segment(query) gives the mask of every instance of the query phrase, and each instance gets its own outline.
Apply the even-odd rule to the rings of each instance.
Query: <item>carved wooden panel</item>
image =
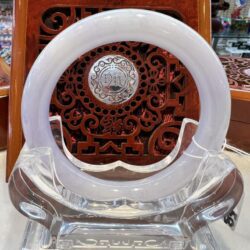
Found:
[[[184,117],[192,117],[197,109],[193,104],[197,104],[197,99],[188,104],[186,96],[196,94],[195,86],[190,75],[184,66],[173,56],[167,52],[152,45],[142,43],[124,42],[107,45],[97,48],[84,55],[72,64],[65,72],[59,81],[52,98],[51,114],[58,114],[62,117],[64,128],[65,140],[69,150],[78,158],[84,161],[92,163],[106,163],[121,159],[129,163],[138,164],[148,164],[157,161],[172,151],[179,133],[181,122]],[[88,76],[91,67],[99,58],[110,54],[121,55],[133,62],[139,73],[139,85],[134,95],[128,100],[120,104],[111,105],[98,100],[93,94],[89,86]],[[194,108],[193,112],[189,111]]]
[[[222,63],[224,67],[227,74],[228,79],[230,87],[230,88],[235,89],[242,90],[248,92],[250,91],[250,59],[248,58],[228,57],[220,57]]]
[[[139,8],[150,9],[174,16],[187,24],[203,35],[204,39],[210,40],[210,0],[183,1],[161,0],[152,1],[150,0],[129,0],[123,1],[111,0],[107,1],[101,0],[39,0],[24,0],[15,2],[15,21],[13,47],[12,86],[10,93],[11,97],[10,110],[10,125],[12,128],[9,133],[8,160],[7,177],[9,175],[22,146],[22,131],[20,119],[20,109],[21,95],[25,79],[33,63],[40,52],[48,42],[52,39],[61,31],[73,23],[92,14],[110,9],[121,8]],[[184,92],[184,88],[190,93],[185,94],[185,98],[181,97],[179,110],[184,106],[184,113],[189,117],[197,118],[198,114],[197,101],[197,93],[188,86],[190,78],[185,78],[185,83],[179,91],[180,97]],[[155,156],[150,159],[149,155],[144,158],[131,154],[126,161],[130,162],[134,156],[136,162],[143,164],[146,160],[155,161],[162,158],[162,153],[155,147],[154,152]],[[73,133],[71,143],[66,134],[66,140],[68,147],[72,148],[72,153],[77,154],[74,138],[76,131],[74,125],[72,130],[69,129],[68,123],[64,120],[65,130]],[[52,112],[61,112],[65,106],[63,102],[63,108],[52,106]],[[92,55],[84,69],[86,73],[92,62]],[[59,84],[58,92],[63,90],[62,78]],[[102,158],[106,161],[110,161],[113,156],[106,156]],[[137,141],[141,145],[146,145],[136,137],[133,141]],[[79,140],[82,142],[87,141],[83,134]],[[93,158],[88,150],[89,154],[85,154],[86,157]],[[121,158],[121,152],[114,157]],[[90,112],[94,113],[95,108],[90,108]],[[138,148],[137,152],[147,152]],[[86,80],[86,74],[81,78]],[[126,46],[131,49],[129,42]],[[176,119],[181,120],[179,114]],[[163,149],[164,152],[170,149]],[[147,87],[144,91],[149,91]],[[143,100],[144,105],[147,101]],[[82,107],[86,104],[81,103]],[[121,150],[120,144],[118,149]],[[97,54],[101,57],[101,53]],[[155,127],[159,126],[159,122]],[[163,86],[160,90],[163,91]],[[174,109],[173,107],[168,109]]]
[[[197,104],[198,100],[187,103],[186,96],[196,93],[195,87],[192,78],[180,61],[167,52],[153,45],[137,42],[123,42],[105,45],[90,51],[74,62],[64,73],[58,83],[52,98],[51,109],[51,115],[59,114],[62,118],[66,145],[71,153],[81,160],[90,163],[108,163],[119,159],[132,164],[147,164],[155,162],[170,153],[175,145],[183,117],[191,117],[197,109],[193,104]],[[124,102],[112,104],[98,98],[102,93],[95,97],[89,77],[92,66],[100,59],[100,63],[105,64],[103,58],[110,55],[123,58],[134,65],[138,80],[138,85],[133,96]],[[51,8],[43,13],[40,29],[40,50],[58,33],[76,21],[84,17],[108,9],[88,8],[61,8]],[[167,11],[160,11],[182,20],[181,15],[176,11]],[[119,98],[117,91],[113,98]],[[193,107],[193,113],[188,114]]]
[[[165,14],[167,14],[182,21],[204,35],[208,39],[207,33],[210,33],[209,22],[209,0],[185,1],[159,0],[155,1],[147,0],[141,0],[137,1],[131,0],[122,1],[112,0],[108,1],[98,0],[94,1],[90,0],[63,0],[59,1],[55,0],[42,0],[38,2],[34,0],[28,0],[29,13],[29,17],[27,20],[27,48],[33,48],[26,50],[26,62],[27,70],[28,72],[38,54],[50,40],[54,38],[57,34],[75,22],[86,17],[103,11],[120,8],[140,8],[153,10]]]

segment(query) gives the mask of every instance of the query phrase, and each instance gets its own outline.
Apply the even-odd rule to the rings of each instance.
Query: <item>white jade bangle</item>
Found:
[[[207,42],[193,30],[179,21],[168,16],[151,11],[132,9],[124,9],[104,12],[84,19],[71,26],[62,32],[46,46],[35,62],[26,81],[22,102],[22,122],[27,145],[31,147],[52,147],[55,163],[55,171],[58,178],[64,186],[73,192],[92,200],[102,200],[127,199],[137,201],[150,201],[165,197],[176,192],[192,180],[201,160],[189,155],[202,155],[203,151],[197,144],[209,150],[219,150],[225,138],[230,116],[230,94],[226,76],[223,68],[218,58]],[[150,177],[141,180],[120,182],[101,180],[82,172],[69,161],[56,145],[50,128],[48,116],[51,97],[53,91],[58,80],[68,66],[77,58],[83,54],[101,45],[121,41],[138,41],[155,45],[168,51],[181,60],[191,73],[197,85],[200,98],[201,111],[199,125],[195,137],[196,143],[191,143],[185,153],[169,167]]]

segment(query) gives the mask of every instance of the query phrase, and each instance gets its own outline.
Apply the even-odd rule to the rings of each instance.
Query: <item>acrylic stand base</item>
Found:
[[[203,152],[201,157],[189,155],[196,158],[199,163],[198,168],[191,181],[175,192],[151,201],[130,200],[121,196],[118,200],[100,200],[90,199],[73,192],[70,188],[66,188],[58,177],[55,168],[54,156],[50,147],[42,148],[29,148],[25,145],[17,161],[9,182],[9,190],[11,201],[18,211],[31,220],[28,224],[25,233],[22,250],[41,250],[45,249],[58,250],[111,249],[137,249],[202,250],[219,250],[209,229],[208,224],[229,215],[238,204],[243,193],[243,180],[235,165],[221,152]],[[198,125],[188,120],[180,133],[180,140],[177,144],[172,160],[176,160],[179,156],[183,154],[185,142],[192,140],[192,128]],[[66,156],[68,152],[64,150],[60,123],[56,118],[53,124],[59,132],[55,139]],[[75,166],[83,168],[86,164],[81,162],[81,166],[76,162]],[[68,157],[74,164],[74,159],[72,155]],[[137,166],[133,171],[137,175]],[[166,191],[169,186],[166,182]]]
[[[219,249],[208,226],[204,227],[195,233],[192,239],[183,235],[177,238],[170,237],[171,232],[166,232],[166,236],[162,230],[158,232],[156,227],[146,228],[143,229],[137,224],[134,229],[132,224],[128,229],[124,228],[124,224],[119,229],[119,225],[109,224],[96,224],[96,227],[90,227],[86,224],[79,225],[78,229],[73,233],[59,237],[54,244],[51,244],[52,240],[49,232],[47,229],[36,222],[29,220],[27,225],[21,250],[36,250],[51,249],[55,250],[64,249],[71,250],[75,249],[79,250],[94,249],[104,250],[105,249],[139,249],[143,250],[149,249],[153,250],[158,249],[180,250],[185,249],[189,250],[193,249],[200,250],[217,250]],[[53,245],[57,245],[57,247],[53,249]]]

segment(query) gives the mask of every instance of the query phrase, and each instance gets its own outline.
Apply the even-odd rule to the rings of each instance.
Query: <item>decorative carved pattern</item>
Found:
[[[190,74],[178,59],[169,53],[153,45],[137,42],[122,42],[105,45],[94,49],[83,55],[72,64],[64,73],[60,79],[54,92],[51,103],[51,115],[59,114],[62,118],[65,141],[70,152],[79,159],[83,161],[96,164],[107,163],[117,160],[122,160],[129,163],[143,165],[158,161],[171,152],[177,140],[183,117],[197,118],[198,114],[197,90]],[[124,97],[120,97],[117,101],[114,95],[103,95],[101,88],[97,95],[91,86],[94,75],[90,68],[106,55],[113,55],[119,58],[123,57],[132,63],[138,73],[138,87],[134,89],[135,93],[130,92]],[[61,31],[80,19],[92,14],[105,10],[100,8],[54,7],[44,12],[40,29],[40,50]],[[182,20],[181,15],[173,11],[162,11],[162,12],[170,14]]]
[[[53,96],[51,110],[53,114],[60,114],[66,131],[65,135],[66,143],[70,151],[79,158],[86,160],[85,155],[100,156],[99,160],[106,159],[102,156],[109,156],[110,162],[114,160],[110,156],[135,156],[146,157],[163,156],[169,153],[175,145],[182,119],[187,115],[185,111],[185,96],[189,88],[191,77],[185,68],[178,60],[168,53],[152,45],[140,43],[128,43],[112,44],[97,48],[84,55],[73,63],[65,72],[59,81]],[[104,54],[109,54],[111,53],[125,57],[136,65],[139,74],[139,85],[135,94],[125,102],[114,105],[110,105],[96,98],[89,86],[88,77],[90,69],[95,62]],[[99,157],[94,157],[96,161]]]
[[[89,0],[44,0],[40,1],[31,0],[27,1],[15,1],[15,29],[13,42],[12,55],[14,59],[13,61],[12,80],[17,83],[10,86],[12,97],[10,101],[10,110],[9,115],[12,122],[12,127],[8,134],[9,139],[8,144],[8,152],[7,179],[10,174],[22,147],[23,139],[20,117],[20,97],[25,83],[25,79],[29,71],[40,52],[49,41],[61,30],[66,27],[65,22],[68,26],[75,21],[104,10],[119,8],[138,8],[149,9],[161,12],[161,13],[170,15],[184,22],[198,32],[209,41],[210,39],[210,1],[206,0],[183,1],[163,0],[136,0],[126,0],[122,1],[112,0],[107,1],[101,0],[97,0],[93,1]],[[198,119],[198,98],[197,93],[191,89],[185,98],[185,110],[188,117]],[[150,161],[156,161],[158,156]],[[140,160],[142,165],[145,161]],[[146,157],[146,164],[149,159]]]
[[[41,51],[46,45],[51,40],[59,33],[68,27],[72,24],[84,18],[97,13],[108,10],[115,9],[115,5],[111,8],[102,7],[96,8],[98,7],[92,7],[72,6],[52,6],[43,12],[42,17],[42,21],[40,24],[39,47]],[[185,21],[183,16],[179,12],[172,9],[151,8],[149,9],[165,14],[169,15],[181,21]],[[116,7],[119,8],[119,6]]]
[[[229,57],[222,57],[220,58],[227,74],[228,79],[230,86],[230,88],[243,90],[246,91],[250,91],[250,59],[245,58]]]

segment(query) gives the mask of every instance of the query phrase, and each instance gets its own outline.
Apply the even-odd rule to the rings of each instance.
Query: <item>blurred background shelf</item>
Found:
[[[11,55],[12,37],[12,31],[13,15],[13,11],[12,2],[10,1],[1,1],[0,4],[0,57],[4,58],[7,64],[11,65]]]

